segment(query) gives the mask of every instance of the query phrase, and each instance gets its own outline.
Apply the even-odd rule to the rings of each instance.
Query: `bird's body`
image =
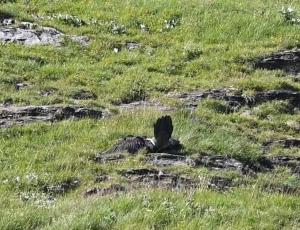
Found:
[[[171,137],[173,130],[172,120],[170,116],[164,116],[159,118],[154,125],[154,138],[150,138],[139,136],[130,136],[126,137],[121,140],[114,146],[103,153],[104,154],[108,154],[126,152],[133,154],[137,152],[142,149],[146,149],[147,152],[158,152],[173,153],[177,153],[183,148],[179,141],[172,138]]]

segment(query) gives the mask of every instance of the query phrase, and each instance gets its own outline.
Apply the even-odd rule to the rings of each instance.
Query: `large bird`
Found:
[[[183,148],[179,141],[172,138],[171,137],[173,130],[172,120],[170,116],[163,116],[158,118],[154,125],[154,138],[149,138],[141,136],[130,136],[126,137],[121,140],[114,146],[103,153],[104,154],[108,154],[126,152],[133,154],[137,152],[142,149],[146,149],[147,152],[166,153],[177,153]]]

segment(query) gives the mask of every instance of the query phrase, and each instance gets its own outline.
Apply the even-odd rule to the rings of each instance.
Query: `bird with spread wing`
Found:
[[[147,152],[166,153],[178,153],[182,148],[182,146],[178,140],[171,138],[173,130],[173,126],[171,117],[169,115],[158,118],[154,125],[154,138],[148,138],[141,136],[130,136],[126,137],[121,140],[114,146],[103,153],[104,154],[108,154],[126,152],[133,154],[137,152],[142,149],[146,149]]]

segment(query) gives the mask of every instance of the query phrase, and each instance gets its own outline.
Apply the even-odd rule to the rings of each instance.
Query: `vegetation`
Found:
[[[62,47],[42,46],[25,46],[14,44],[0,44],[0,104],[27,105],[75,104],[108,108],[116,114],[110,118],[101,120],[85,119],[75,121],[70,120],[54,123],[37,123],[0,129],[0,229],[224,229],[300,229],[300,199],[297,195],[268,191],[264,188],[270,184],[288,185],[300,190],[299,177],[292,174],[288,168],[280,167],[272,172],[257,173],[256,177],[241,175],[235,171],[211,170],[206,168],[166,167],[165,171],[184,174],[193,178],[223,176],[234,179],[240,186],[225,192],[218,192],[205,188],[172,191],[158,188],[142,188],[115,195],[83,197],[84,190],[95,187],[106,187],[116,183],[126,184],[115,169],[153,167],[143,161],[143,153],[122,162],[101,164],[91,161],[91,157],[111,146],[120,138],[130,135],[153,136],[153,122],[165,112],[146,109],[135,111],[119,111],[118,104],[141,100],[155,100],[178,108],[172,115],[174,126],[174,136],[182,142],[188,155],[199,153],[230,156],[244,162],[254,162],[262,156],[286,155],[299,157],[299,148],[285,148],[273,145],[267,152],[261,147],[265,141],[284,138],[300,138],[299,131],[296,124],[300,122],[299,109],[291,108],[287,101],[275,101],[263,103],[252,108],[244,107],[236,111],[229,111],[225,102],[212,99],[205,99],[194,112],[182,107],[179,101],[169,97],[169,93],[188,92],[195,90],[234,87],[249,93],[259,90],[284,89],[300,90],[300,83],[296,78],[278,70],[270,71],[254,68],[253,62],[258,58],[281,49],[299,46],[300,35],[298,23],[290,23],[289,14],[296,15],[281,1],[267,0],[239,1],[235,0],[145,1],[140,0],[84,1],[73,1],[17,0],[13,1],[0,1],[0,15],[12,16],[19,21],[31,21],[40,25],[54,27],[67,34],[89,36],[90,44],[84,47],[66,38]],[[56,185],[68,179],[80,180],[80,187],[62,194],[49,194],[44,191],[45,186]],[[94,182],[97,174],[113,175],[113,179],[105,182]],[[300,10],[300,2],[289,1],[294,10]],[[130,50],[127,45],[130,41],[139,44],[138,48]],[[16,83],[27,83],[26,87],[17,90]]]

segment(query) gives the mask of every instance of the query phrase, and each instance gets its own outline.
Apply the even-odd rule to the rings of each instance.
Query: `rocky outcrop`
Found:
[[[68,119],[90,118],[99,119],[109,116],[109,113],[101,109],[72,106],[32,106],[16,107],[10,106],[12,107],[0,107],[0,127],[2,128],[11,126],[15,124],[21,125],[29,123],[38,122],[53,122]]]
[[[194,161],[189,157],[177,154],[159,153],[151,153],[146,156],[146,161],[154,165],[163,167],[168,166],[177,166],[179,165],[184,166],[190,166],[194,165]]]
[[[130,169],[122,171],[121,174],[124,177],[131,183],[138,183],[144,186],[158,187],[165,188],[190,188],[195,187],[197,186],[197,182],[189,178],[185,177],[175,174],[170,173],[166,173],[162,171],[155,169],[151,169],[144,168],[140,169]]]
[[[243,94],[243,91],[233,88],[224,88],[222,89],[216,89],[199,91],[193,92],[174,95],[170,95],[170,97],[174,97],[180,99],[183,103],[186,108],[194,109],[197,108],[199,102],[205,99],[212,99],[225,101],[227,103],[229,110],[233,111],[237,110],[243,106],[247,106],[251,107],[265,102],[277,100],[289,100],[292,106],[300,108],[300,92],[296,91],[288,90],[280,90],[258,91],[253,93],[253,95],[249,96]]]
[[[72,190],[80,186],[80,182],[78,179],[74,178],[70,178],[60,183],[52,185],[47,185],[43,187],[43,192],[52,194],[53,195],[59,194],[63,194]]]
[[[103,196],[111,194],[122,193],[126,192],[127,191],[126,187],[123,186],[118,184],[114,184],[106,188],[97,188],[97,187],[89,189],[84,192],[84,196],[89,196],[94,195]]]
[[[269,148],[274,145],[276,145],[280,146],[284,148],[293,148],[300,147],[300,139],[290,139],[292,138],[288,139],[274,140],[267,141],[263,143],[263,145],[265,148]]]
[[[257,68],[272,70],[281,70],[287,73],[287,74],[296,75],[300,72],[300,49],[296,48],[297,49],[287,50],[283,51],[272,54],[271,55],[260,58],[254,63],[254,67]]]
[[[168,106],[162,105],[162,104],[149,101],[135,101],[130,103],[125,103],[118,105],[118,108],[122,110],[127,110],[144,109],[149,109],[159,111],[171,111],[175,109]]]
[[[1,24],[0,29],[0,42],[5,43],[14,43],[24,45],[44,45],[61,46],[64,40],[65,39],[69,39],[83,46],[89,45],[89,39],[85,36],[80,36],[66,35],[62,32],[54,28],[48,27],[44,27],[28,22],[15,23],[15,20],[4,19]]]

